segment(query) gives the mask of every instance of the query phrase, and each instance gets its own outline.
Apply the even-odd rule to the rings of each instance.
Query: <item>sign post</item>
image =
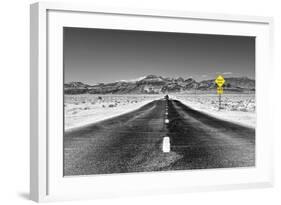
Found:
[[[215,82],[217,85],[217,93],[219,96],[219,111],[221,108],[221,94],[223,94],[223,89],[222,85],[223,86],[225,82],[225,80],[222,75],[220,75],[216,78]]]

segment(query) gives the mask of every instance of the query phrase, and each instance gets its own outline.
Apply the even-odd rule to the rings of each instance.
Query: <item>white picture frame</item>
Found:
[[[248,16],[178,11],[147,10],[120,8],[99,8],[94,5],[63,3],[55,3],[40,2],[31,5],[30,16],[30,66],[31,72],[30,93],[30,116],[31,120],[30,135],[30,198],[36,202],[47,201],[80,199],[104,197],[124,196],[157,193],[169,193],[195,191],[217,190],[260,187],[273,187],[273,132],[270,128],[270,123],[272,119],[272,113],[265,108],[271,108],[270,95],[263,83],[268,79],[273,70],[272,62],[273,28],[273,19],[269,17]],[[257,162],[254,168],[218,169],[190,171],[139,173],[90,176],[64,178],[61,171],[62,154],[62,122],[61,108],[56,103],[62,99],[62,37],[61,33],[63,26],[140,30],[221,34],[228,35],[238,35],[255,36],[257,40],[256,49],[256,75],[257,103],[256,150]]]

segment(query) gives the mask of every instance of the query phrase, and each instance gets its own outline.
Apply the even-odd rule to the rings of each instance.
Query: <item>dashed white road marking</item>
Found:
[[[165,154],[166,153],[170,152],[170,137],[166,136],[163,137],[162,150]],[[164,121],[166,125],[167,124],[169,123],[168,114],[168,100],[166,101],[165,112],[165,114],[166,116]]]
[[[166,136],[163,138],[163,144],[162,149],[164,153],[166,153],[170,152],[170,137]]]

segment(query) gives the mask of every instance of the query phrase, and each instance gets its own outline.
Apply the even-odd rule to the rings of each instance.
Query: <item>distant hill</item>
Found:
[[[72,82],[64,84],[64,94],[81,94],[85,93],[96,94],[150,94],[173,93],[182,93],[191,91],[195,90],[202,91],[210,91],[216,89],[216,85],[214,79],[197,82],[193,78],[184,79],[180,77],[178,78],[166,78],[161,76],[153,75],[149,75],[135,80],[121,81],[110,83],[102,83],[95,85],[88,85],[81,82]],[[239,92],[255,91],[255,80],[244,77],[232,77],[230,78],[225,78],[225,83],[224,88],[226,91]]]

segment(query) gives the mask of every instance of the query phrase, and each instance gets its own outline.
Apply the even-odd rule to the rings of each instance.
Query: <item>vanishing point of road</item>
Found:
[[[168,99],[160,99],[149,103],[134,111],[109,119],[64,132],[64,176],[118,173],[159,171],[172,170],[181,170],[215,168],[248,167],[255,165],[255,129],[243,126],[230,122],[218,119],[193,109],[176,100]],[[170,138],[170,152],[163,152],[162,147],[163,139],[166,135]],[[164,120],[168,118],[168,123]]]

